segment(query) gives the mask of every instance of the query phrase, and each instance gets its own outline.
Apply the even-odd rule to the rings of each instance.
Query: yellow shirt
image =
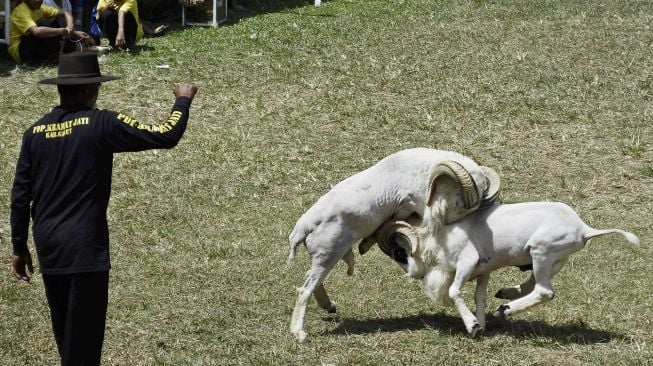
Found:
[[[143,31],[142,26],[140,22],[138,11],[137,0],[119,0],[115,2],[118,4],[118,11],[122,11],[126,13],[131,13],[134,17],[136,21],[137,25],[137,32],[135,42],[138,42],[143,36]],[[98,19],[104,10],[108,8],[108,0],[99,0],[97,7],[98,13]]]
[[[43,4],[40,9],[34,10],[30,9],[25,3],[19,3],[11,13],[10,20],[10,44],[8,48],[9,53],[16,63],[21,63],[19,52],[19,46],[23,36],[28,34],[30,28],[38,26],[37,23],[41,18],[52,19],[54,18],[59,14],[59,10]]]

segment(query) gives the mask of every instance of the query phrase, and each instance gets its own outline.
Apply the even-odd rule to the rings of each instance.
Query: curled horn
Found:
[[[460,163],[451,160],[447,160],[440,163],[435,167],[433,177],[429,186],[429,191],[427,197],[427,206],[431,206],[434,198],[436,189],[435,184],[437,179],[443,175],[445,175],[453,179],[461,185],[465,206],[467,209],[475,207],[479,202],[479,197],[476,184],[474,180],[469,173]]]
[[[481,169],[487,180],[487,189],[484,193],[481,202],[480,209],[486,208],[494,204],[494,202],[498,200],[501,192],[501,181],[499,176],[494,170],[490,168],[485,166],[481,166]]]
[[[403,221],[389,221],[379,228],[376,233],[375,237],[380,249],[388,256],[393,257],[392,252],[393,248],[399,245],[397,240],[402,240],[410,246],[411,250],[411,255],[414,255],[419,245],[419,240],[414,227]]]

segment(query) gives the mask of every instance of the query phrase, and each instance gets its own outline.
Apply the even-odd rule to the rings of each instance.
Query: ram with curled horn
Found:
[[[411,217],[416,217],[423,220],[428,220],[430,228],[437,228],[460,220],[475,210],[488,207],[496,201],[500,193],[500,179],[498,175],[493,169],[483,166],[479,167],[483,175],[474,177],[461,163],[453,160],[446,160],[437,164],[433,170],[426,196],[425,206],[429,208],[425,217],[423,213],[414,213]],[[397,224],[403,234],[408,233],[406,223],[400,224],[397,217],[393,217],[393,225],[382,226],[378,231],[366,238],[359,245],[359,252],[362,256],[376,243],[382,244],[379,238],[390,239],[384,236],[392,226]],[[476,181],[484,182],[484,190],[480,191]]]
[[[410,217],[422,217],[428,206],[430,215],[424,219],[435,226],[457,221],[497,198],[499,182],[493,170],[480,166],[470,158],[455,152],[423,148],[415,148],[400,151],[388,156],[369,168],[343,180],[325,194],[299,218],[289,238],[290,248],[288,263],[292,262],[299,244],[304,243],[312,260],[311,267],[302,286],[297,289],[297,297],[291,321],[291,332],[301,343],[307,336],[304,330],[304,319],[309,298],[313,296],[320,307],[330,312],[335,312],[335,306],[324,289],[323,281],[339,260],[345,261],[348,267],[348,274],[353,274],[354,258],[352,248],[355,243],[362,240],[359,249],[361,255],[377,242],[373,234],[388,220],[404,220]]]
[[[453,223],[435,229],[427,220],[410,218],[405,221],[388,221],[374,235],[382,251],[391,258],[411,277],[421,280],[425,294],[439,303],[456,307],[469,334],[475,336],[486,328],[485,308],[487,301],[487,290],[490,274],[500,268],[510,266],[533,271],[528,280],[516,286],[504,288],[498,291],[494,297],[511,301],[499,306],[494,314],[498,318],[522,312],[553,299],[555,294],[552,285],[552,277],[560,271],[571,255],[585,247],[590,239],[613,233],[620,234],[630,243],[636,246],[641,242],[635,234],[619,229],[595,229],[587,225],[572,208],[561,202],[526,202],[513,204],[493,204],[482,210],[478,210]],[[476,308],[474,313],[467,307],[461,294],[464,283],[476,280],[475,300]]]

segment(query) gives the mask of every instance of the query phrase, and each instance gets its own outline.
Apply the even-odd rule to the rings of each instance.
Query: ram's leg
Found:
[[[459,262],[456,267],[456,273],[452,284],[449,289],[449,296],[457,309],[463,321],[468,332],[472,337],[476,336],[481,327],[476,318],[466,305],[462,296],[461,292],[464,285],[469,279],[474,270],[479,258],[478,253],[472,248],[468,247],[462,251],[459,257]]]
[[[319,305],[326,309],[330,307],[331,302],[322,284],[324,280],[336,261],[325,262],[318,260],[314,257],[312,267],[308,274],[305,282],[303,286],[297,289],[297,297],[295,306],[293,312],[290,328],[291,332],[299,342],[303,342],[307,340],[307,335],[303,329],[306,310],[309,298],[315,293],[320,293],[315,297]]]
[[[309,298],[313,294],[319,306],[329,311],[335,311],[335,307],[330,300],[322,284],[324,280],[340,259],[350,252],[355,238],[351,237],[351,229],[344,226],[342,222],[334,222],[329,225],[324,226],[314,232],[314,236],[306,242],[306,247],[312,259],[312,264],[303,286],[297,289],[297,298],[291,321],[290,329],[299,342],[303,342],[307,339],[307,335],[303,329],[306,310]]]
[[[330,299],[324,287],[323,283],[320,283],[315,289],[313,293],[315,299],[318,305],[323,309],[330,313],[336,313],[336,307]],[[347,273],[349,276],[353,275],[355,261],[353,252],[350,250],[345,253],[342,259],[348,266]]]
[[[559,272],[566,262],[567,258],[553,261],[549,260],[539,261],[534,261],[533,275],[535,279],[535,284],[533,290],[528,294],[518,299],[512,301],[499,307],[494,314],[496,316],[505,316],[518,313],[526,310],[536,305],[552,300],[555,296],[552,286],[551,280],[554,275]]]
[[[347,273],[350,276],[352,276],[354,272],[355,258],[353,253],[351,249],[345,253],[345,254],[342,259],[347,265],[348,266]]]
[[[318,305],[329,313],[336,313],[336,307],[330,299],[324,287],[323,283],[321,283],[314,289],[313,295]]]
[[[499,299],[514,300],[522,297],[529,293],[534,289],[535,283],[535,278],[532,272],[529,277],[526,281],[521,284],[517,286],[504,288],[499,290],[494,296]]]
[[[366,238],[365,238],[360,242],[359,247],[359,254],[363,255],[367,253],[376,242],[374,238],[370,237]]]
[[[318,305],[329,313],[336,313],[336,307],[330,299],[324,287],[323,283],[321,283],[314,289],[313,295]],[[355,262],[354,255],[350,248],[341,259],[348,265],[347,273],[349,276],[353,275]]]
[[[487,303],[487,290],[489,279],[489,274],[484,274],[477,277],[477,281],[475,293],[475,300],[476,310],[475,314],[480,327],[479,331],[483,331],[486,326],[486,321],[485,310]]]

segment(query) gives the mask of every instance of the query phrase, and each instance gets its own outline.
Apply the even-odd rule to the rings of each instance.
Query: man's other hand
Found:
[[[29,252],[25,255],[13,255],[11,261],[12,267],[12,271],[14,275],[18,280],[26,282],[30,282],[30,277],[28,276],[27,271],[32,274],[34,273],[31,254]]]

